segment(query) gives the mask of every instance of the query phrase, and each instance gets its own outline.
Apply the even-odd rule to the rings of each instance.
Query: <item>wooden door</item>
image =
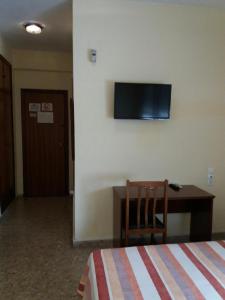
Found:
[[[22,118],[23,142],[23,169],[24,191],[24,196],[63,196],[68,194],[68,97],[67,92],[63,91],[35,90],[26,90],[24,88],[21,92]]]
[[[4,60],[0,55],[0,89],[2,90],[4,87]]]
[[[14,157],[13,134],[13,126],[12,103],[12,79],[11,66],[0,54],[0,213],[3,212],[15,195],[15,189],[14,166]]]
[[[6,168],[5,153],[5,110],[4,95],[2,91],[0,91],[0,162],[1,166],[0,171],[0,194],[1,198],[4,197],[7,192],[6,189],[6,183],[5,172]]]
[[[11,89],[12,82],[11,81],[11,67],[10,65],[5,63],[4,65],[3,63],[3,79],[4,77],[3,84],[3,88],[8,91],[12,90]]]

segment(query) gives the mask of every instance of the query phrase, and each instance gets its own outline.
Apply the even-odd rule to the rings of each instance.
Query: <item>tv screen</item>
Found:
[[[114,99],[114,119],[141,119],[145,120],[158,119],[170,119],[170,112],[171,92],[172,88],[171,84],[157,84],[135,83],[127,83],[115,82]]]

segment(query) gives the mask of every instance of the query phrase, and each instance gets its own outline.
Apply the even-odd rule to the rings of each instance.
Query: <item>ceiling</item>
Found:
[[[0,0],[0,34],[2,35],[12,48],[17,48],[56,51],[72,51],[72,0]],[[45,25],[42,35],[31,35],[25,32],[23,25],[26,21],[35,21]]]
[[[56,51],[72,51],[72,0],[0,0],[0,33],[13,48],[17,48]],[[225,0],[144,0],[147,1],[157,3],[167,3],[190,4],[202,4],[223,7],[225,8]],[[23,25],[27,21],[34,21],[39,22],[45,25],[45,28],[42,35],[30,35],[25,32]]]
[[[171,3],[184,4],[188,4],[209,5],[215,7],[224,7],[225,9],[225,0],[148,0],[148,1],[156,3]]]

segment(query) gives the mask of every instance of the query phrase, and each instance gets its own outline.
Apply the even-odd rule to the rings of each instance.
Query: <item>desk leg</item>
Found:
[[[212,238],[212,227],[213,205],[213,199],[210,199],[207,201],[202,202],[197,200],[193,202],[191,214],[190,235],[190,240],[191,242],[204,241],[210,241]]]

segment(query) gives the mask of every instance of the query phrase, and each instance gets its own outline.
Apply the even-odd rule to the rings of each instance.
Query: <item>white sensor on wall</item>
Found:
[[[96,63],[97,57],[97,51],[94,49],[90,49],[89,52],[90,60],[92,63]]]
[[[212,167],[208,168],[208,186],[212,186],[214,182],[215,175],[214,174],[214,168],[210,168]]]

